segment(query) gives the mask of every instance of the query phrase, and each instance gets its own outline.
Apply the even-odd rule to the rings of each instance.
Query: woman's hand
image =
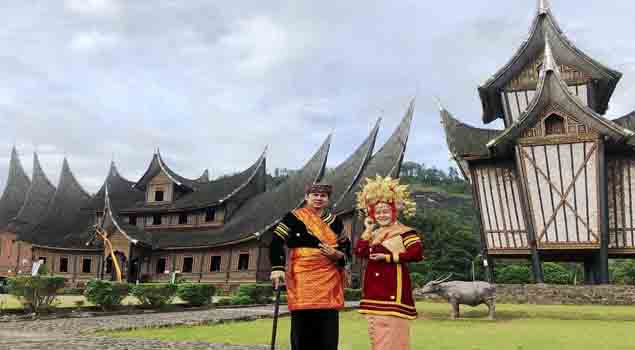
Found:
[[[375,254],[370,254],[370,257],[369,255],[370,260],[379,261],[389,261],[389,255],[380,253],[373,253]]]
[[[370,217],[366,217],[365,221],[364,219],[365,230],[362,234],[360,238],[364,240],[369,240],[372,238],[373,232],[375,228],[375,224],[374,220]]]
[[[345,257],[345,254],[339,251],[328,245],[322,244],[319,245],[319,246],[321,253],[331,259],[331,260],[336,261]]]

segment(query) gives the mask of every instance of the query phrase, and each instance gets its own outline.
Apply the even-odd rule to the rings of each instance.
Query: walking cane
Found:
[[[276,294],[274,308],[273,326],[272,335],[271,346],[271,350],[275,350],[276,337],[277,331],[277,324],[279,313],[279,306],[280,302],[281,290],[280,286],[277,286],[276,290]]]

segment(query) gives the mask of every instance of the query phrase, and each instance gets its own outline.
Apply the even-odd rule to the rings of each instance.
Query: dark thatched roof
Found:
[[[443,127],[445,132],[447,145],[452,156],[457,156],[462,158],[467,157],[482,157],[490,155],[486,144],[500,134],[503,130],[477,128],[461,122],[455,118],[451,113],[444,108],[441,108],[440,113]]]
[[[534,125],[545,109],[554,105],[571,115],[575,115],[580,122],[597,131],[616,140],[628,139],[633,133],[598,114],[571,93],[566,84],[562,79],[555,58],[552,54],[550,42],[548,39],[545,43],[545,62],[542,67],[538,89],[533,101],[519,119],[502,133],[488,144],[489,148],[501,149],[521,135],[522,131]]]
[[[218,246],[257,238],[280,221],[286,213],[300,206],[303,202],[305,187],[310,184],[320,180],[323,175],[331,140],[330,134],[322,145],[302,169],[291,176],[283,183],[270,191],[261,193],[247,200],[228,222],[222,228],[212,229],[192,229],[146,230],[152,237],[153,248],[201,247]]]
[[[363,170],[372,156],[381,119],[379,119],[364,142],[343,162],[320,181],[333,186],[333,191],[330,197],[332,205],[337,203],[349,193],[357,182],[362,174]]]
[[[22,166],[15,147],[12,149],[9,169],[5,188],[0,200],[0,229],[6,228],[9,223],[18,213],[24,204],[25,198],[31,183]]]
[[[382,147],[367,163],[351,190],[342,197],[334,206],[334,211],[339,214],[351,212],[355,209],[356,201],[356,194],[364,184],[364,179],[378,175],[384,176],[399,177],[400,170],[406,148],[408,138],[414,112],[414,99],[410,104],[408,109],[398,127]]]
[[[24,204],[14,219],[10,223],[11,230],[18,234],[18,239],[22,240],[22,235],[27,234],[42,220],[48,208],[56,189],[51,183],[42,169],[36,152],[33,157],[33,168],[31,185],[26,193],[26,198]]]
[[[545,41],[549,40],[552,44],[554,55],[558,62],[578,69],[590,75],[597,82],[594,86],[594,99],[591,103],[591,108],[601,115],[606,112],[610,98],[622,74],[605,66],[588,56],[576,47],[565,35],[557,23],[546,1],[541,1],[528,37],[510,60],[486,82],[478,88],[481,99],[483,110],[483,122],[488,123],[503,117],[504,111],[500,96],[500,89],[521,72],[524,67],[539,55],[545,46]]]
[[[94,211],[90,209],[91,197],[81,186],[77,181],[71,171],[66,159],[64,159],[61,173],[59,183],[51,201],[43,218],[35,227],[31,232],[25,233],[23,239],[36,245],[51,247],[85,249],[85,242],[77,233],[84,232],[86,227],[89,227],[94,219]]]
[[[142,196],[136,203],[131,203],[126,207],[119,207],[121,213],[165,212],[176,211],[183,211],[204,208],[218,205],[224,202],[234,200],[239,193],[247,187],[255,183],[261,183],[265,182],[266,150],[248,169],[236,174],[222,177],[213,181],[205,182],[190,182],[191,191],[179,194],[177,198],[173,201],[164,205],[152,204],[147,204]],[[139,181],[134,187],[139,189]],[[160,157],[155,156],[155,159],[160,159]],[[264,191],[264,188],[259,191],[258,192]]]

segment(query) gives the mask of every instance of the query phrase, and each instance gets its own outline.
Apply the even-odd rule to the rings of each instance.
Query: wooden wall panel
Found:
[[[481,210],[481,215],[486,242],[488,249],[524,249],[528,247],[526,226],[520,201],[518,178],[514,169],[511,165],[489,166],[478,166],[473,168],[477,184],[478,199]]]
[[[599,169],[598,158],[599,146],[598,142],[579,142],[575,143],[560,143],[536,145],[520,145],[521,162],[527,176],[526,180],[530,207],[535,226],[538,245],[543,248],[595,247],[599,245],[600,222],[598,173]]]
[[[609,248],[618,249],[626,249],[635,248],[635,229],[633,213],[634,200],[633,197],[633,191],[635,191],[635,161],[631,159],[608,159],[608,185],[609,189],[608,196],[609,218]]]

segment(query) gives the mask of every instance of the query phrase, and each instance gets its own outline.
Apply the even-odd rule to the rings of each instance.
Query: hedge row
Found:
[[[124,283],[116,283],[99,280],[93,280],[86,284],[83,294],[87,300],[105,310],[113,309],[120,305],[127,295],[133,295],[139,300],[142,306],[157,308],[170,303],[176,295],[191,305],[199,306],[211,304],[215,289],[214,285],[189,283],[181,284],[163,284],[155,283],[132,285]],[[55,306],[56,297],[63,292],[77,294],[79,289],[64,290],[65,281],[64,277],[38,276],[21,276],[8,279],[8,293],[14,295],[24,304],[26,308],[34,312],[39,313]]]

